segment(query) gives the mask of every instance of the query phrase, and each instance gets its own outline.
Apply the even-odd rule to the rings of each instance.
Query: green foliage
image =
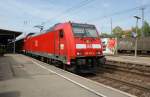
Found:
[[[144,36],[150,36],[150,25],[148,24],[149,23],[145,21],[143,27],[142,27],[144,34]]]
[[[133,36],[132,35],[131,33],[134,31],[130,30],[127,30],[129,31],[124,31],[125,38],[126,37],[128,38]]]
[[[121,27],[120,26],[116,26],[113,30],[113,33],[115,37],[122,37],[123,33],[123,31]]]
[[[116,37],[120,37],[118,38],[123,37],[132,37],[131,33],[134,32],[136,32],[136,27],[132,27],[131,30],[125,31],[124,32],[120,26],[116,26],[113,30],[113,35]],[[150,36],[150,27],[149,23],[145,21],[143,27],[141,28],[138,27],[137,30],[137,34],[138,36],[136,37],[141,37],[142,34],[141,33],[143,28],[144,35],[145,37]]]
[[[100,37],[113,37],[113,35],[105,33],[101,33]]]

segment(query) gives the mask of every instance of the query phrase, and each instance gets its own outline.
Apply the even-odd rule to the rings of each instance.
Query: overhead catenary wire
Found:
[[[94,1],[95,0],[85,0],[81,2],[79,2],[79,3],[75,5],[60,13],[54,16],[50,19],[46,21],[41,23],[42,26],[43,24],[43,26],[47,23],[49,23],[53,20],[55,20],[65,15],[66,14],[70,13],[85,6],[90,3]],[[149,7],[150,7],[150,4],[146,4],[146,5],[139,6],[132,8],[121,11],[120,11],[106,15],[99,17],[101,16],[91,19],[87,20],[87,22],[96,21],[97,21],[107,18],[111,18],[116,15],[124,14],[132,11],[140,9],[144,7],[144,8]]]
[[[88,4],[94,1],[95,0],[85,0],[83,1],[82,1],[77,4],[73,6],[58,14],[54,16],[50,19],[44,22],[41,23],[43,24],[48,23],[52,21],[54,19],[59,18],[63,16],[65,15],[63,14],[67,14],[76,10],[83,7]]]
[[[132,8],[120,11],[106,15],[103,16],[99,16],[95,18],[87,20],[89,22],[91,22],[104,19],[106,18],[110,18],[111,16],[111,18],[116,15],[124,14],[135,10],[139,10],[144,7],[145,8],[150,7],[150,4],[146,4],[146,5],[139,6]]]

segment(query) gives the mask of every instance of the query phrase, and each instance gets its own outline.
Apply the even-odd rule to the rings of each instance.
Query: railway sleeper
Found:
[[[150,87],[146,85],[142,84],[140,84],[133,82],[128,81],[117,77],[115,77],[111,75],[110,76],[108,75],[104,75],[106,76],[102,75],[102,77],[104,77],[108,79],[115,80],[121,83],[125,84],[129,86],[131,86],[135,88],[137,88],[144,91],[150,92]]]
[[[106,65],[103,66],[110,66],[115,67],[126,68],[132,70],[136,70],[142,72],[150,73],[150,66],[137,64],[128,63],[120,62],[111,61],[107,61]]]
[[[129,69],[131,68],[117,66],[109,65],[105,64],[107,65],[105,65],[101,68],[111,69],[115,71],[117,70],[127,72],[132,73],[143,76],[150,76],[150,72],[144,71],[145,70],[141,70],[137,69],[139,70],[135,69]]]

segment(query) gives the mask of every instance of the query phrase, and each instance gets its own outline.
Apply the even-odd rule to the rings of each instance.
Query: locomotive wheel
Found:
[[[73,73],[77,73],[77,66],[74,64],[70,64],[72,65],[67,65],[66,68],[66,70]]]

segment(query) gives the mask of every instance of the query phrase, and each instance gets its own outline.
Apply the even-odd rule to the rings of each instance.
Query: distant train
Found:
[[[67,22],[65,23],[59,23],[52,27],[44,33],[38,34],[28,35],[24,40],[24,44],[23,49],[26,54],[31,54],[35,56],[39,56],[43,58],[45,58],[51,62],[64,67],[66,69],[72,72],[92,73],[95,72],[96,72],[97,69],[101,64],[105,64],[105,58],[103,54],[103,48],[102,43],[100,39],[97,31],[95,26],[90,24],[84,24]]]
[[[134,53],[135,49],[135,39],[133,38],[117,38],[119,39],[113,38],[102,38],[103,46],[103,53],[106,54],[113,54],[111,55],[116,54],[114,53],[118,50],[119,53],[127,53],[129,54]],[[142,38],[137,38],[137,52],[140,54],[150,54],[150,37],[146,37]]]
[[[117,39],[118,44],[117,42],[118,45],[117,49],[118,47],[118,52],[123,53],[130,53],[134,52],[135,46],[135,39],[133,38],[119,38],[121,39]],[[138,38],[137,43],[137,49],[138,53],[141,53],[150,54],[150,37],[146,37],[142,38]]]

